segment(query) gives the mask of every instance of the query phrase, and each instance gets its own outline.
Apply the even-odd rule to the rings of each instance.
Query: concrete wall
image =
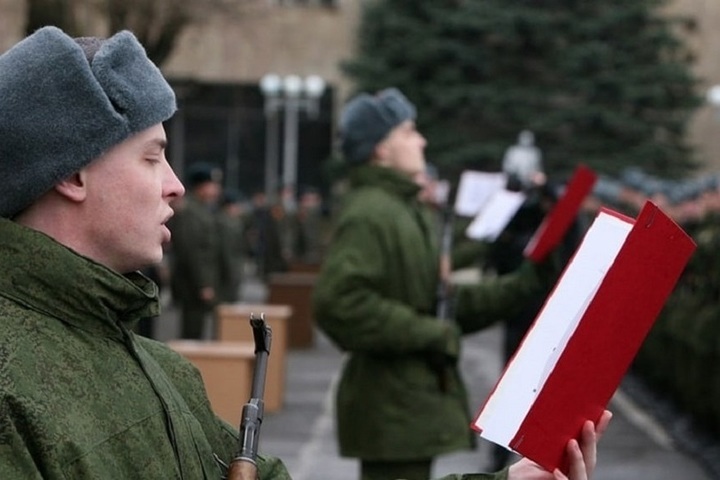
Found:
[[[276,0],[249,0],[252,4],[239,16],[209,16],[202,24],[190,27],[182,34],[177,49],[162,68],[169,77],[180,79],[188,78],[210,82],[236,82],[254,84],[266,73],[309,75],[318,74],[334,87],[336,106],[341,105],[351,87],[340,73],[338,62],[350,56],[354,48],[354,37],[363,0],[338,0],[336,8],[313,6],[280,7]],[[720,0],[673,0],[667,8],[669,12],[686,14],[696,19],[698,28],[688,36],[688,41],[697,56],[695,71],[701,79],[700,89],[704,93],[711,85],[720,84]],[[697,112],[691,124],[689,139],[696,148],[706,171],[720,171],[720,113],[705,105]],[[0,51],[4,50],[23,37],[25,0],[0,0]]]
[[[25,0],[0,0],[0,53],[6,50],[23,38],[25,25]]]
[[[340,0],[336,8],[308,7],[274,7],[268,0],[255,0],[260,3],[236,18],[214,16],[202,25],[189,28],[183,35],[175,52],[162,68],[170,77],[193,78],[212,82],[219,81],[238,81],[246,83],[258,83],[260,78],[267,73],[308,75],[317,74],[334,86],[340,97],[344,96],[349,86],[339,71],[339,61],[348,57],[353,49],[361,2],[357,0]]]
[[[709,87],[720,83],[720,0],[674,0],[668,7],[669,12],[679,14],[688,15],[695,19],[697,27],[695,31],[688,34],[688,42],[696,56],[695,73],[700,79],[700,85],[701,93],[706,92]],[[691,125],[689,139],[696,148],[699,156],[703,163],[705,171],[720,172],[720,110],[714,110],[710,105],[705,105],[697,111]]]

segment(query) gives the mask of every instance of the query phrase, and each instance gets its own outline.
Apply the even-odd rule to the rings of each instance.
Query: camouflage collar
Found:
[[[122,337],[121,322],[128,330],[141,318],[155,316],[160,312],[156,286],[140,273],[121,275],[89,259],[78,254],[45,235],[5,219],[0,220],[0,295],[46,315],[95,334],[118,338]]]

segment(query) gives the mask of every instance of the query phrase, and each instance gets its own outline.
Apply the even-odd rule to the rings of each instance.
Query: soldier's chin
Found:
[[[162,245],[158,245],[152,252],[148,252],[143,260],[143,264],[140,269],[157,265],[161,263],[164,255],[164,251]]]

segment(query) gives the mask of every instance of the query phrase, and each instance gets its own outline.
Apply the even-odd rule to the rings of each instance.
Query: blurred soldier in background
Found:
[[[187,171],[186,182],[188,192],[180,209],[170,223],[172,235],[172,256],[171,279],[173,299],[180,309],[181,319],[181,338],[198,339],[203,337],[206,317],[211,313],[217,301],[219,253],[216,216],[217,203],[220,195],[222,174],[219,169],[207,163],[199,162],[190,166]]]
[[[256,191],[251,198],[252,209],[247,218],[246,238],[255,263],[258,277],[264,281],[268,280],[271,273],[287,271],[287,262],[283,254],[279,223],[283,215],[283,210],[280,202],[275,202],[272,206],[268,205],[266,194],[262,191]]]
[[[295,239],[293,251],[293,260],[312,265],[319,264],[323,257],[329,234],[327,222],[323,210],[323,200],[317,188],[306,186],[300,192],[296,217]]]
[[[244,227],[245,206],[240,192],[233,190],[225,190],[222,194],[217,217],[218,251],[218,284],[217,299],[218,303],[232,303],[239,300],[243,276],[244,263],[247,253],[247,245],[245,240]]]

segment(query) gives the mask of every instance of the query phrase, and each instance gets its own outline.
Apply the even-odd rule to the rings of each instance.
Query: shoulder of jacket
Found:
[[[379,187],[371,186],[366,186],[357,189],[348,200],[346,206],[346,210],[369,216],[388,213],[390,211],[407,208],[403,199]]]

